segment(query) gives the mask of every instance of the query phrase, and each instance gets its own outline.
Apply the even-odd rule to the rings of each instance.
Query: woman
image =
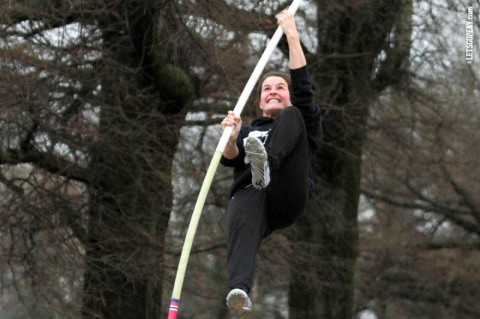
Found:
[[[313,191],[313,182],[310,165],[312,155],[319,147],[322,132],[320,110],[313,100],[313,92],[306,60],[301,45],[293,14],[285,10],[278,17],[278,23],[282,28],[288,42],[290,75],[278,72],[267,73],[260,81],[258,104],[263,116],[253,120],[251,125],[243,125],[240,117],[230,111],[222,122],[222,127],[233,126],[234,130],[224,151],[221,163],[225,166],[234,168],[234,180],[231,191],[231,199],[227,208],[226,229],[228,240],[228,276],[230,291],[227,297],[227,305],[234,314],[241,315],[251,309],[252,303],[248,295],[253,282],[256,255],[262,239],[269,235],[272,231],[289,226],[300,216]]]

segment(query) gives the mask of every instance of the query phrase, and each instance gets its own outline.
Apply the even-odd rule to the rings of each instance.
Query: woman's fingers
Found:
[[[229,126],[234,126],[234,127],[241,123],[241,119],[240,117],[235,115],[233,111],[229,111],[227,116],[222,120],[221,124],[223,128]]]

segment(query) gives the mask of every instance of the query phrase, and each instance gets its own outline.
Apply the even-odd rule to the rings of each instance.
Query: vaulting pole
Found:
[[[179,309],[180,298],[188,262],[193,242],[199,221],[208,193],[221,158],[230,136],[234,128],[231,126],[225,128],[223,133],[219,141],[215,152],[212,158],[200,190],[192,215],[185,239],[180,258],[170,304],[168,319],[176,319]],[[248,99],[272,54],[279,42],[283,34],[282,28],[278,26],[256,66],[245,87],[241,94],[233,111],[236,115],[240,115]],[[294,0],[287,11],[294,14],[297,10],[301,0]]]

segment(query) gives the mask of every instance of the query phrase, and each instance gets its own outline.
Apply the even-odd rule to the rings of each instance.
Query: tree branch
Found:
[[[421,204],[412,200],[403,201],[396,199],[391,196],[380,194],[364,189],[361,190],[362,194],[369,198],[377,200],[398,207],[410,209],[419,209],[423,211],[436,213],[446,217],[449,220],[469,232],[480,235],[480,228],[475,224],[463,218],[459,217],[459,215],[470,215],[468,210],[455,209],[451,207],[441,205],[426,198],[418,192],[417,192],[409,186],[409,189],[424,202],[429,204]]]
[[[46,154],[32,148],[25,152],[13,149],[10,149],[0,153],[0,165],[6,164],[9,165],[13,165],[25,163],[30,163],[45,170],[50,173],[55,174],[74,180],[88,184],[90,183],[91,179],[89,170],[69,161],[62,159],[51,154]]]

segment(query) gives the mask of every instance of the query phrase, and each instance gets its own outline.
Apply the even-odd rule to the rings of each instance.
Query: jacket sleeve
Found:
[[[319,150],[323,138],[322,117],[320,107],[315,103],[312,84],[307,66],[296,69],[291,69],[290,71],[292,83],[291,88],[291,98],[292,104],[300,110],[303,116],[307,132],[309,146],[311,150]]]

